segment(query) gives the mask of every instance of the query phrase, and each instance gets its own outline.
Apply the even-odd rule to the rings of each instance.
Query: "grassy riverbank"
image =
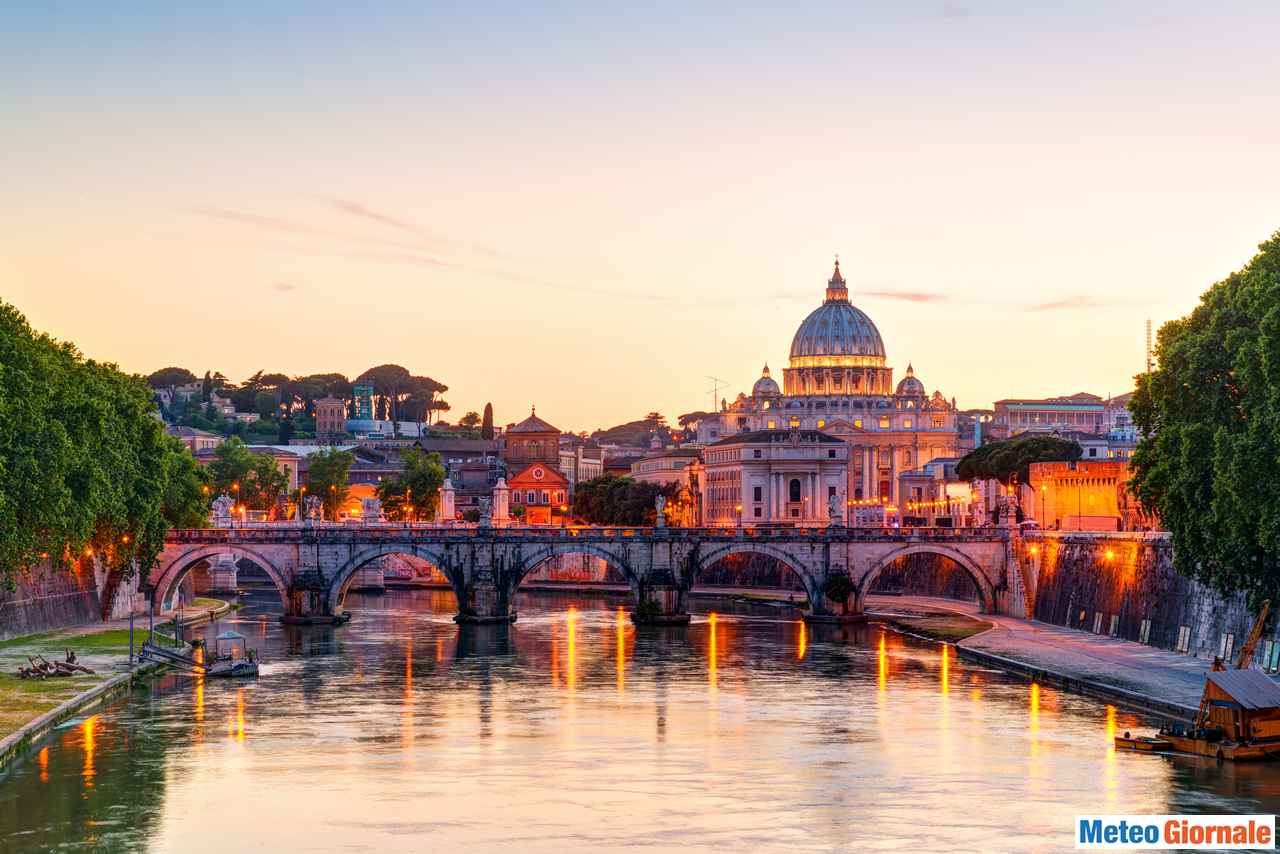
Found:
[[[990,629],[992,624],[985,621],[954,612],[921,610],[911,609],[902,613],[884,614],[876,613],[871,615],[877,619],[882,620],[913,634],[939,641],[953,643]]]
[[[110,629],[93,632],[69,629],[0,641],[0,738],[7,736],[76,695],[128,670],[129,629]],[[42,679],[21,679],[16,675],[17,667],[29,665],[28,657],[43,656],[47,661],[63,660],[67,650],[75,651],[77,662],[94,670],[93,674],[80,673],[69,677],[53,677]],[[136,632],[135,640],[140,646],[146,632]]]

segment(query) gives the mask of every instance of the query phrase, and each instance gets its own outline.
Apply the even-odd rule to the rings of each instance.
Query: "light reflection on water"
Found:
[[[263,653],[262,675],[253,681],[170,679],[57,733],[0,782],[0,850],[44,850],[66,844],[104,851],[357,850],[596,850],[624,846],[666,850],[794,850],[904,847],[913,850],[1055,850],[1070,846],[1071,817],[1078,812],[1280,812],[1280,770],[1116,753],[1110,741],[1118,730],[1145,730],[1147,723],[1124,711],[969,665],[947,648],[910,639],[878,626],[805,626],[786,613],[723,602],[685,628],[636,630],[616,600],[552,594],[522,597],[516,626],[458,628],[448,594],[417,592],[347,600],[357,619],[340,629],[290,629],[241,613]]]

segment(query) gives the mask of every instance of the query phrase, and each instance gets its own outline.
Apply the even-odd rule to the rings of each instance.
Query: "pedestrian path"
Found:
[[[893,614],[918,609],[937,609],[960,613],[991,623],[993,628],[961,641],[957,646],[1019,662],[1031,668],[1061,675],[1073,680],[1096,683],[1190,709],[1197,708],[1211,662],[1137,643],[1039,622],[1000,615],[980,613],[976,603],[930,597],[868,596],[867,613]]]

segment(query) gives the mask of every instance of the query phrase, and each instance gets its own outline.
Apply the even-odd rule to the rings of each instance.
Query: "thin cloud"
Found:
[[[290,292],[296,290],[298,286],[296,284],[282,281],[272,284],[272,289],[278,292]]]
[[[952,301],[951,296],[941,293],[901,291],[873,290],[863,290],[856,293],[873,298],[895,300],[916,303],[935,303]]]
[[[437,246],[463,248],[496,259],[512,259],[511,255],[501,250],[478,243],[464,243],[433,233],[417,224],[390,214],[354,200],[336,197],[326,198],[327,203],[339,211],[348,215],[370,221],[401,231],[409,233]]]
[[[1038,312],[1073,310],[1108,307],[1120,304],[1116,301],[1104,300],[1085,295],[1072,295],[1059,299],[1031,305],[1026,308],[1027,311]]]
[[[294,220],[216,207],[197,206],[184,209],[188,214],[271,230],[306,236],[340,240],[346,242],[412,250],[417,251],[423,246],[364,235],[353,234],[314,226]]]

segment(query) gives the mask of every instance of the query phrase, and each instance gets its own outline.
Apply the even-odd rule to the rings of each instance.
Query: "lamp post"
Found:
[[[742,527],[742,506],[740,503],[735,506],[736,520],[736,524],[739,529],[743,528]]]
[[[1045,503],[1047,488],[1043,483],[1040,488],[1041,498],[1041,510],[1040,525],[1042,529],[1047,529],[1047,523],[1045,507]]]
[[[562,529],[566,527],[566,520],[567,506],[562,504],[559,508],[561,515],[561,525]]]

